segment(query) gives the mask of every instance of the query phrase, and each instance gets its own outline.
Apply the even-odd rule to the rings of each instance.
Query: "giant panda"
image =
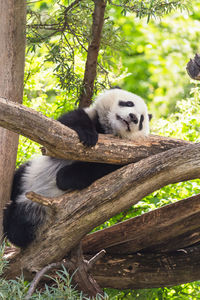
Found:
[[[56,197],[70,190],[81,190],[89,186],[96,180],[115,170],[122,166],[102,163],[97,163],[83,162],[59,159],[46,156],[40,156],[29,161],[18,168],[14,175],[11,196],[11,202],[5,207],[3,224],[5,236],[15,245],[20,247],[25,248],[36,238],[39,231],[39,227],[47,220],[47,212],[45,207],[33,202],[26,198],[25,194],[30,191],[37,193],[46,197]],[[88,108],[79,109],[66,113],[59,118],[58,121],[76,131],[81,142],[86,146],[94,146],[97,142],[99,133],[104,134],[113,134],[124,139],[136,139],[149,134],[149,117],[146,105],[142,98],[134,94],[118,88],[114,88],[106,91],[99,95],[93,105]]]

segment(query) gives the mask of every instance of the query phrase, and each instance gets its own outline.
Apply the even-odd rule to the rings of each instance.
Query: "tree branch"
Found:
[[[66,159],[100,162],[119,164],[125,164],[138,161],[149,156],[177,147],[189,144],[189,142],[165,137],[153,136],[137,141],[123,140],[124,139],[115,138],[110,135],[99,135],[99,140],[97,145],[93,148],[87,148],[80,143],[76,133],[72,130],[56,121],[42,115],[42,114],[24,106],[14,103],[0,97],[0,126],[4,127],[8,129],[23,135],[39,143],[47,148],[47,155],[54,156]]]

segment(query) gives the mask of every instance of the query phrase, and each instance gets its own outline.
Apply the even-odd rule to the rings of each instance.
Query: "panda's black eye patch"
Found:
[[[131,101],[124,101],[120,100],[119,102],[119,106],[124,107],[133,107],[134,105],[135,104]]]
[[[143,128],[144,115],[141,115],[139,125],[139,130],[142,130]]]

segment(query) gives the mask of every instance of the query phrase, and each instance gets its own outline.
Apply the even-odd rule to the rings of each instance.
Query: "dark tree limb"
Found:
[[[102,230],[90,234],[85,237],[82,244],[84,253],[93,254],[103,248],[106,249],[106,253],[115,255],[118,254],[131,254],[139,251],[154,252],[169,252],[200,242],[200,227],[199,223],[200,215],[200,194],[177,202],[152,211]]]
[[[187,70],[188,74],[191,78],[196,80],[200,80],[200,55],[198,54],[196,54],[194,58],[195,59],[190,59],[190,60],[187,65],[186,70]]]
[[[94,10],[93,16],[92,33],[92,37],[91,42],[88,48],[87,59],[85,69],[84,79],[83,82],[82,93],[80,97],[80,101],[79,106],[81,107],[85,107],[90,106],[93,93],[94,83],[94,81],[96,77],[96,72],[97,62],[100,44],[101,38],[101,34],[104,22],[104,16],[106,4],[106,0],[94,0],[95,7]]]
[[[167,254],[143,253],[139,253],[131,255],[107,255],[97,262],[97,263],[92,270],[92,274],[100,285],[107,288],[126,289],[133,289],[154,288],[178,285],[189,282],[195,281],[200,279],[200,261],[199,257],[200,253],[200,245],[189,248],[185,248],[178,251]]]

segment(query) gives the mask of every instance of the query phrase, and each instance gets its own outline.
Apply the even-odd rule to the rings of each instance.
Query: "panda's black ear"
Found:
[[[150,122],[153,116],[152,114],[148,114],[149,120]]]

